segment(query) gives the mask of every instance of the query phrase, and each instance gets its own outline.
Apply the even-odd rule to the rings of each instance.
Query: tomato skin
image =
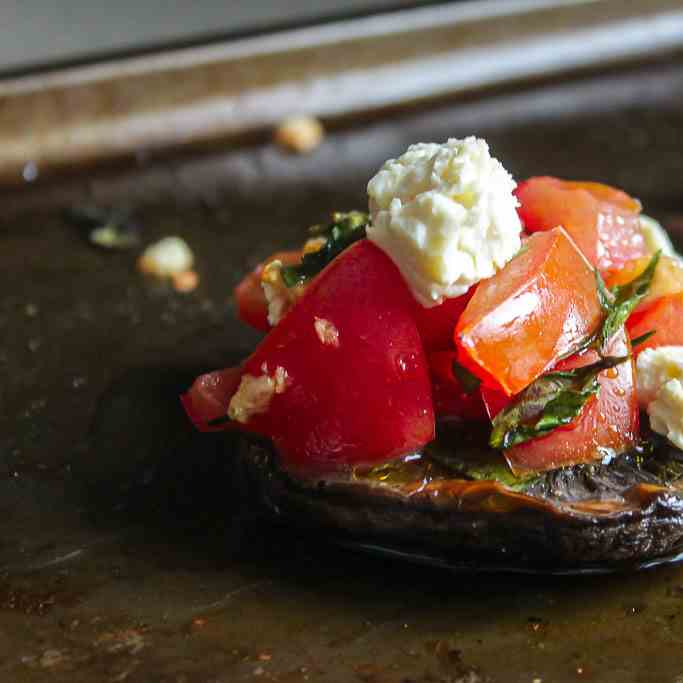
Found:
[[[285,390],[272,396],[265,412],[250,416],[244,427],[272,439],[285,467],[297,471],[324,471],[350,465],[382,462],[420,448],[434,437],[434,416],[427,364],[413,316],[414,300],[398,269],[384,253],[367,240],[361,240],[347,249],[316,277],[296,304],[262,341],[243,366],[244,373],[257,377],[281,367],[286,373]],[[323,342],[315,324],[322,320],[339,333],[335,341]]]
[[[636,445],[639,435],[639,412],[635,384],[635,363],[631,359],[611,370],[604,371],[599,375],[600,391],[597,398],[587,404],[578,418],[568,425],[559,428],[545,436],[537,438],[504,451],[504,455],[514,472],[542,471],[601,459],[606,452],[621,453]],[[557,364],[555,370],[567,370],[596,362],[600,356],[592,350],[574,356]],[[606,353],[617,356],[626,355],[631,352],[630,342],[623,328],[610,342]]]
[[[461,315],[473,295],[476,288],[472,286],[463,296],[446,299],[443,303],[435,307],[427,308],[416,302],[415,319],[424,347],[428,351],[440,351],[454,348],[453,336],[456,325]]]
[[[432,396],[436,418],[459,418],[465,420],[485,421],[488,417],[479,389],[467,394],[462,385],[453,373],[453,363],[457,358],[457,351],[436,351],[428,353],[427,359],[432,385]]]
[[[480,378],[484,385],[510,396],[520,392],[581,340],[596,329],[603,315],[598,299],[594,274],[586,260],[561,227],[549,231],[536,233],[525,240],[522,252],[491,278],[480,283],[457,323],[455,335],[459,362]]]
[[[677,345],[683,345],[683,291],[678,293],[662,296],[653,301],[644,307],[635,311],[627,322],[627,327],[630,337],[634,339],[654,329],[656,333],[633,351],[637,355],[647,348],[655,348],[660,346]]]
[[[639,220],[640,204],[621,190],[600,183],[567,181],[552,177],[532,177],[518,185],[515,193],[520,203],[518,213],[526,230],[531,233],[549,230],[561,225],[569,234],[590,262],[602,272],[620,266],[627,261],[647,254],[646,244],[641,233]]]
[[[196,428],[203,432],[224,430],[226,425],[209,426],[208,422],[226,416],[230,398],[238,387],[242,372],[241,367],[234,367],[215,371],[200,376],[196,379],[188,391],[179,398],[188,416]]]
[[[268,321],[268,305],[261,284],[261,275],[264,268],[267,264],[277,259],[286,265],[292,265],[300,262],[302,254],[301,250],[277,252],[259,264],[238,283],[233,292],[237,308],[237,317],[242,321],[258,330],[267,332],[271,327]]]

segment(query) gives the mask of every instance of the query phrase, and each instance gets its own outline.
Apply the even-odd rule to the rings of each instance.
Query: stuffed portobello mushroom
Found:
[[[640,203],[622,191],[599,183],[535,177],[516,184],[482,139],[472,138],[411,146],[400,158],[388,160],[368,184],[369,212],[337,213],[328,224],[313,227],[301,250],[276,253],[243,279],[235,291],[239,318],[267,334],[242,365],[201,375],[181,398],[188,415],[199,430],[240,430],[243,447],[233,457],[249,497],[265,510],[290,522],[365,544],[457,563],[546,570],[644,565],[683,552],[683,264],[661,225],[642,215]]]

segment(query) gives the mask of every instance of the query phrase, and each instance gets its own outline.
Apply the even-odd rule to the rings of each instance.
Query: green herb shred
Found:
[[[312,236],[322,237],[326,240],[318,250],[303,255],[301,263],[291,266],[282,267],[281,274],[286,287],[291,287],[305,283],[317,274],[338,255],[352,244],[366,237],[366,228],[369,222],[368,214],[356,211],[346,213],[334,213],[332,219],[332,223],[324,226],[314,226],[309,231]]]
[[[548,373],[540,377],[519,394],[515,401],[499,413],[493,420],[493,428],[489,442],[493,448],[507,449],[548,433],[560,426],[568,424],[578,417],[590,399],[598,395],[600,387],[598,377],[600,372],[617,366],[630,359],[630,356],[604,357],[593,364],[571,370]]]

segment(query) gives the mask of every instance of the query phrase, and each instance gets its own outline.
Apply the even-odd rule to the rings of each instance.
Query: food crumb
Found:
[[[44,651],[40,658],[39,663],[42,668],[50,668],[62,664],[66,660],[66,656],[62,651],[55,649],[49,649]]]
[[[195,270],[189,270],[178,273],[174,273],[172,276],[172,283],[175,290],[180,293],[189,293],[195,290],[199,283],[199,277]]]
[[[324,130],[320,121],[314,117],[306,116],[295,116],[285,120],[277,127],[274,137],[275,142],[282,148],[295,153],[302,154],[310,153],[320,145],[324,136]]]
[[[164,278],[187,272],[191,270],[194,263],[194,256],[189,246],[180,236],[168,236],[148,246],[144,251],[138,261],[138,269],[144,273]]]
[[[339,347],[339,331],[333,323],[327,319],[315,317],[314,324],[315,331],[320,341],[323,345],[327,345],[335,347]]]
[[[265,671],[263,667],[258,667],[254,669],[253,674],[255,676],[262,676]]]
[[[264,652],[265,653],[260,653],[257,657],[259,661],[269,661],[272,659],[272,655]]]

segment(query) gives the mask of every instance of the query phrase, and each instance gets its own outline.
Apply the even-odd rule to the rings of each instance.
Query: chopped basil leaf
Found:
[[[598,297],[601,306],[606,315],[600,327],[594,332],[583,339],[558,359],[563,360],[589,348],[595,348],[600,354],[609,340],[624,324],[634,309],[646,295],[652,281],[661,252],[657,252],[653,256],[645,270],[633,280],[623,285],[614,287],[610,291],[596,268],[595,275]]]
[[[220,416],[216,418],[211,419],[206,422],[207,426],[219,426],[228,423],[232,421],[228,415],[223,415],[225,416]]]
[[[596,281],[598,297],[601,307],[605,313],[609,313],[609,312],[614,301],[614,296],[607,287],[597,268],[595,268],[594,273]]]
[[[481,380],[455,360],[452,363],[452,372],[455,377],[462,386],[465,394],[472,394],[478,389],[481,383]]]
[[[315,226],[310,230],[313,235],[324,237],[325,241],[318,250],[304,254],[301,263],[293,266],[286,266],[281,268],[281,274],[286,287],[292,287],[304,283],[316,275],[339,254],[352,244],[366,236],[366,229],[369,219],[367,214],[356,211],[346,213],[334,213],[332,223],[326,226]]]
[[[656,330],[650,330],[642,335],[632,340],[631,339],[631,343],[632,349],[644,343],[656,333]]]
[[[490,451],[474,453],[468,449],[466,457],[460,457],[460,448],[441,443],[438,440],[427,445],[424,454],[456,476],[475,481],[495,481],[514,491],[522,492],[536,480],[537,475],[532,474],[516,476],[499,453]]]
[[[614,299],[607,310],[607,315],[598,338],[599,349],[602,349],[609,340],[624,324],[634,309],[646,295],[650,286],[661,255],[661,250],[654,254],[645,270],[638,276],[628,283],[614,287],[611,291]],[[600,281],[602,279],[597,275]],[[597,290],[600,291],[600,285]]]
[[[493,428],[489,442],[492,447],[500,449],[507,449],[548,433],[558,427],[572,422],[581,412],[590,399],[599,393],[599,373],[629,360],[630,356],[606,357],[590,365],[566,371],[548,373],[540,377],[518,395],[515,401],[499,413],[493,420]]]

